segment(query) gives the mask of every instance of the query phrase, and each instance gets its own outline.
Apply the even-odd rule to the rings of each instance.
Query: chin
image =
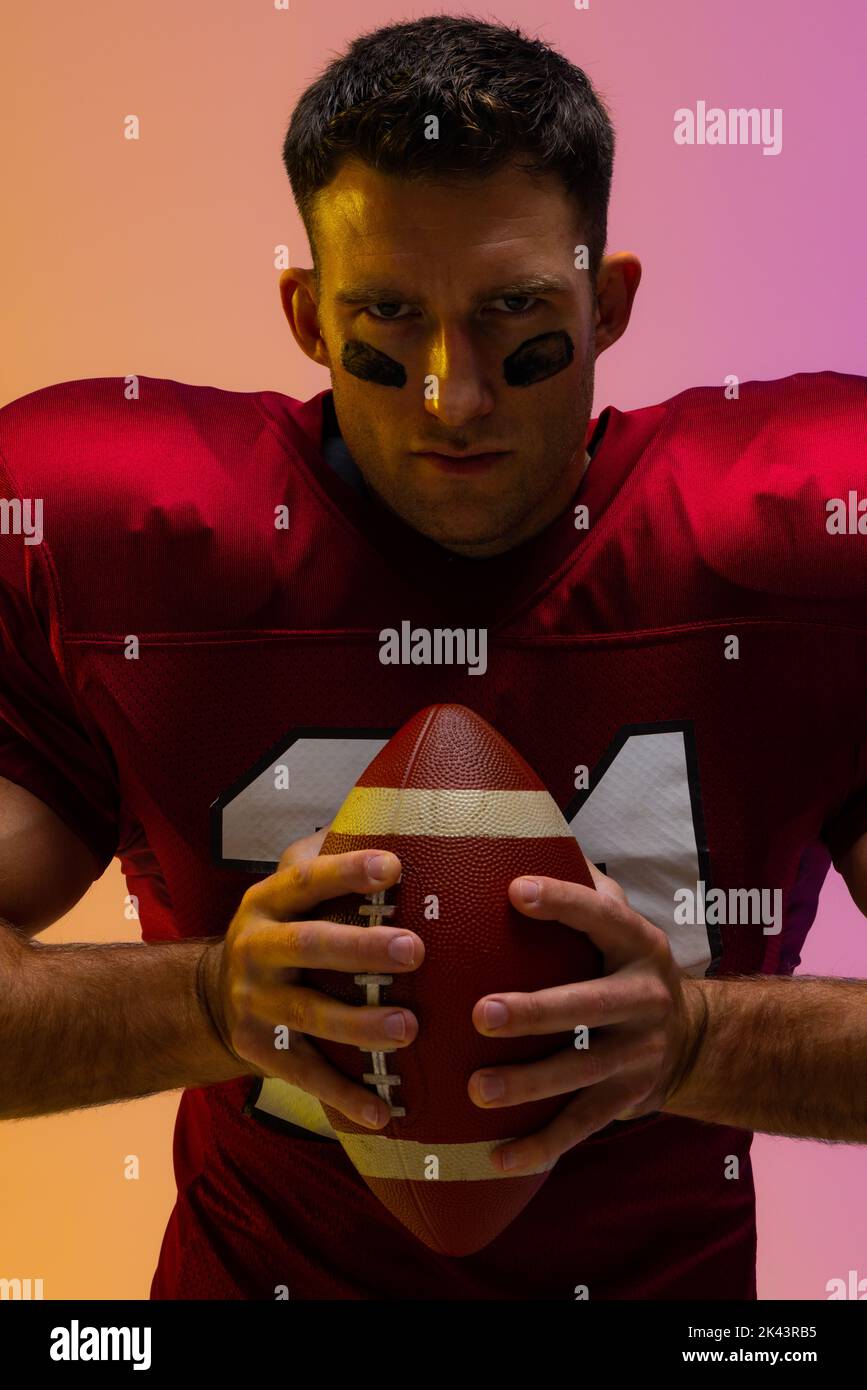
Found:
[[[427,530],[427,537],[444,548],[468,557],[481,558],[501,552],[510,548],[510,541],[499,532],[493,535],[489,532],[462,534],[445,533],[439,534]]]
[[[466,546],[482,546],[495,544],[503,538],[501,529],[492,532],[489,517],[486,526],[473,527],[468,525],[465,529],[455,529],[453,515],[442,526],[432,525],[429,514],[415,519],[407,515],[406,520],[416,530],[438,544],[449,547]]]

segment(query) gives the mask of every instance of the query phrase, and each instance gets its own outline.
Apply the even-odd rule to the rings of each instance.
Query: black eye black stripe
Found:
[[[507,385],[522,387],[547,379],[568,367],[574,358],[574,345],[567,332],[560,330],[538,335],[523,342],[503,361],[503,374]],[[343,345],[340,358],[344,369],[359,379],[384,386],[401,387],[406,386],[407,376],[405,368],[393,358],[361,340],[348,340]]]
[[[343,343],[341,354],[341,362],[346,371],[362,380],[385,386],[402,387],[406,385],[407,377],[405,369],[399,362],[368,344],[359,340],[349,340]]]
[[[506,383],[512,386],[526,386],[548,378],[565,369],[574,359],[574,346],[569,334],[562,330],[539,335],[524,341],[503,362],[503,372]]]

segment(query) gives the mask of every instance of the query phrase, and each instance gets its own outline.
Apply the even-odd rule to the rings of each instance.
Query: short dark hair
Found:
[[[605,250],[615,138],[608,112],[584,72],[555,50],[518,29],[465,16],[435,15],[380,28],[355,39],[345,54],[334,59],[301,96],[291,118],[282,153],[293,195],[309,239],[317,280],[319,275],[314,222],[314,198],[336,176],[340,163],[350,155],[383,172],[408,179],[480,177],[513,162],[529,172],[558,174],[575,202],[588,257],[592,286]],[[438,116],[439,139],[425,139],[425,117]]]

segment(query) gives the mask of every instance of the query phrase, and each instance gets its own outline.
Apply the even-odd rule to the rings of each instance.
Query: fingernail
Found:
[[[388,952],[391,958],[400,964],[412,964],[414,959],[414,939],[410,936],[400,936],[390,939],[388,946]]]
[[[507,1150],[502,1152],[500,1156],[503,1167],[506,1171],[521,1165],[519,1156],[515,1150]]]
[[[522,898],[525,903],[529,904],[537,901],[540,893],[540,887],[537,881],[530,879],[521,879],[519,891]]]
[[[508,1022],[509,1015],[507,1007],[501,1001],[487,1001],[483,1008],[483,1014],[485,1026],[490,1029],[495,1029],[501,1027]]]
[[[497,1076],[489,1075],[485,1075],[480,1078],[479,1087],[482,1098],[487,1101],[499,1098],[503,1096],[505,1092],[505,1085],[503,1080]]]
[[[380,1113],[378,1109],[374,1104],[364,1106],[363,1113],[363,1117],[366,1123],[378,1127],[380,1122]]]
[[[373,879],[382,879],[387,876],[388,860],[384,854],[374,854],[369,857],[366,862],[366,866],[369,877]]]
[[[387,1036],[395,1040],[401,1040],[405,1038],[406,1034],[406,1022],[403,1013],[391,1013],[385,1020],[384,1028]]]

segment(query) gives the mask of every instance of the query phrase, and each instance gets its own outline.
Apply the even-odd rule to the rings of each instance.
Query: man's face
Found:
[[[287,271],[280,286],[292,328],[307,353],[330,368],[337,416],[345,442],[369,486],[405,523],[460,554],[483,556],[505,551],[542,528],[565,508],[581,477],[586,429],[592,408],[595,357],[599,349],[599,316],[587,270],[575,268],[576,213],[559,179],[533,178],[515,167],[473,181],[412,182],[381,174],[357,160],[347,160],[316,202],[316,241],[321,272],[317,296],[311,272]],[[460,467],[428,455],[437,453],[495,453],[492,459]],[[521,345],[544,334],[543,342],[525,349]]]

